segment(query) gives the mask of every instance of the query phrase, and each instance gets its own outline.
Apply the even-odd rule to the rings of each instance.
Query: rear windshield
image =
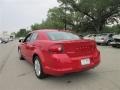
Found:
[[[63,40],[79,40],[80,38],[80,37],[74,34],[66,32],[48,32],[47,34],[50,40],[56,40],[54,41]]]
[[[105,36],[109,34],[101,34],[101,36]]]
[[[106,36],[108,34],[97,34],[97,36]]]

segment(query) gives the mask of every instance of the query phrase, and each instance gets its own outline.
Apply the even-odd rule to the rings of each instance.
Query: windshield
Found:
[[[97,36],[106,36],[108,34],[97,34]]]
[[[79,40],[80,38],[80,37],[74,34],[65,32],[48,32],[47,34],[50,40],[56,40],[54,41],[61,40]]]

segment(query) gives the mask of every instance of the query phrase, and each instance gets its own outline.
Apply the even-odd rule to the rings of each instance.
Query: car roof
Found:
[[[31,32],[56,32],[57,31],[58,32],[60,30],[54,29],[39,29],[41,30],[36,30]]]

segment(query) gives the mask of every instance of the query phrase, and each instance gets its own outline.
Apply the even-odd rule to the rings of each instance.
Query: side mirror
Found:
[[[23,41],[23,39],[20,39],[19,42],[22,43]]]

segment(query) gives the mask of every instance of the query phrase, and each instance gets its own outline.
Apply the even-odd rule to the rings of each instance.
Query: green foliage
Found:
[[[13,35],[13,36],[17,34],[14,32],[13,32],[9,35]]]
[[[31,29],[34,30],[39,30],[41,28],[41,24],[36,23],[32,25],[31,24]]]
[[[25,29],[21,29],[16,33],[16,37],[24,37],[31,31],[29,31]]]
[[[44,29],[65,29],[65,27],[70,30],[74,30],[76,32],[83,32],[81,33],[88,32],[96,33],[103,32],[109,32],[110,27],[106,27],[106,24],[111,23],[111,24],[115,22],[119,22],[120,16],[120,0],[56,0],[60,3],[59,7],[55,7],[51,9],[49,9],[48,14],[48,15],[47,19],[40,24],[36,23],[31,26],[32,31],[33,30]],[[114,30],[112,26],[112,31],[120,32],[118,31],[120,30]]]
[[[101,33],[113,33],[120,34],[120,25],[116,25],[111,27],[106,26]]]
[[[31,28],[32,30],[45,29],[64,29],[64,24],[63,15],[64,15],[61,9],[62,8],[58,8],[56,7],[52,9],[49,9],[48,13],[48,17],[44,22],[43,20],[41,24],[37,24],[37,23],[32,25]]]
[[[88,27],[89,26],[90,26],[94,28],[93,31],[94,29],[97,33],[98,32],[102,31],[106,23],[117,21],[120,15],[119,16],[120,12],[120,0],[59,0],[57,1],[61,3],[61,5],[66,5],[68,9],[69,8],[71,8],[75,11],[73,12],[78,12],[84,14],[83,17],[80,17],[88,20],[85,22],[82,23],[87,23],[87,24],[89,23]]]

